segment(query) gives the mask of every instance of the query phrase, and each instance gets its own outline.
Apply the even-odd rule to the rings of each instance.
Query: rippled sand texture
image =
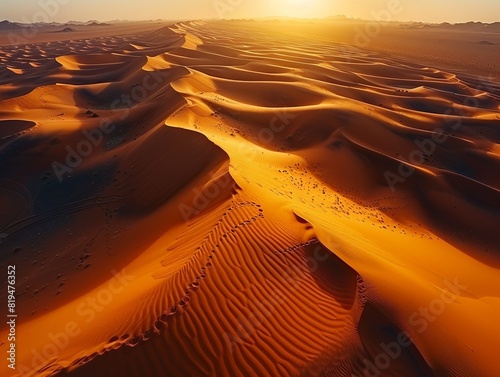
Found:
[[[0,150],[1,256],[3,265],[17,264],[18,371],[6,369],[1,375],[54,376],[461,376],[497,376],[500,296],[499,279],[500,161],[500,85],[470,73],[458,75],[378,52],[280,30],[278,22],[274,33],[254,22],[193,22],[174,25],[143,35],[44,43],[18,48],[2,47],[0,75]],[[75,150],[91,134],[95,143],[80,156],[67,157],[69,147]],[[53,161],[70,166],[59,178],[52,168]],[[10,346],[3,342],[0,351],[5,355]]]

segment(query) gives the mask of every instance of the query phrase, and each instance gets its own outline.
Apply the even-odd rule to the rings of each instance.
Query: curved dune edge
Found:
[[[19,136],[28,131],[36,127],[36,123],[32,121],[22,120],[0,120],[0,140],[4,140],[12,137]]]
[[[499,337],[495,319],[500,305],[498,288],[490,283],[498,276],[498,177],[490,173],[497,166],[499,98],[495,91],[477,90],[472,82],[453,74],[317,41],[308,45],[293,36],[273,36],[225,23],[180,23],[134,39],[103,40],[108,52],[95,56],[93,41],[78,41],[76,48],[89,47],[85,54],[54,47],[54,60],[25,70],[11,86],[0,89],[2,118],[21,111],[27,119],[40,119],[41,114],[52,115],[28,135],[15,135],[14,141],[1,150],[6,158],[0,167],[12,176],[21,169],[27,173],[17,182],[27,193],[9,208],[16,220],[8,224],[2,246],[11,251],[13,263],[39,254],[35,264],[23,267],[29,283],[20,283],[19,309],[32,315],[17,327],[21,335],[19,361],[23,368],[16,376],[108,376],[110,368],[119,376],[264,376],[361,376],[375,364],[404,331],[413,340],[382,370],[385,376],[495,376],[497,355],[491,345]],[[103,135],[91,153],[60,181],[46,166],[66,158],[65,146],[81,139],[83,131],[96,133],[103,118],[112,119],[115,130]],[[429,148],[429,139],[436,135],[436,124],[448,135],[446,142],[436,143],[420,165],[407,161],[416,147]],[[383,174],[401,169],[415,168],[392,192]],[[16,185],[0,183],[0,200],[7,202]],[[40,357],[48,343],[57,349],[51,357]],[[46,157],[36,165],[19,155]],[[440,312],[428,318],[420,313],[421,308]],[[109,101],[125,93],[135,100]],[[35,235],[44,241],[38,246],[29,245]],[[91,300],[100,298],[108,303],[94,307]],[[465,104],[472,95],[478,107]],[[442,116],[450,107],[457,112]]]

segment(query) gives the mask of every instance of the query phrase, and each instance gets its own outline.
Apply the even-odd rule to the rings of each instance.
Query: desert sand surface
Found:
[[[93,25],[63,24],[56,26],[23,27],[16,24],[10,23],[0,29],[0,46],[32,45],[41,49],[40,42],[67,42],[68,48],[73,41],[85,39],[91,40],[96,39],[95,44],[101,42],[101,46],[105,50],[105,43],[99,40],[100,37],[120,37],[126,35],[128,39],[141,35],[146,32],[153,31],[165,26],[165,22],[158,21],[138,22],[128,22],[124,21],[115,23],[103,23],[99,25]]]
[[[340,23],[336,32],[329,22],[266,21],[183,22],[110,35],[63,36],[49,33],[31,44],[0,46],[0,254],[2,271],[16,265],[17,370],[2,365],[1,376],[329,376],[336,377],[391,376],[498,377],[500,278],[500,98],[499,89],[500,34],[453,30],[435,40],[436,31],[391,26],[366,46],[355,45],[353,28]],[[9,354],[8,326],[1,325],[0,354]],[[5,302],[6,282],[2,281],[1,302]],[[413,49],[405,48],[411,35]]]

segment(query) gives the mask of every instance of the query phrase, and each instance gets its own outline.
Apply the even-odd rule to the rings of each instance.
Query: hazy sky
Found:
[[[411,20],[433,22],[449,22],[478,21],[491,22],[500,21],[500,0],[132,0],[0,0],[0,20],[7,19],[20,22],[84,20],[95,19],[102,21],[116,19],[173,19],[244,18],[268,16],[321,17],[340,14],[367,19],[374,19],[378,15],[395,20]]]

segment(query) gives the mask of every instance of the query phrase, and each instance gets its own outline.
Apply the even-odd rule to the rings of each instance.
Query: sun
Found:
[[[297,18],[308,18],[323,17],[331,11],[332,3],[337,2],[334,0],[276,0],[275,4],[273,7],[275,14],[286,17]]]
[[[287,0],[288,3],[298,6],[305,6],[311,3],[311,1],[309,0]]]
[[[315,13],[317,7],[319,2],[312,0],[282,0],[281,5],[282,3],[283,11],[290,16],[301,17],[308,17]]]

